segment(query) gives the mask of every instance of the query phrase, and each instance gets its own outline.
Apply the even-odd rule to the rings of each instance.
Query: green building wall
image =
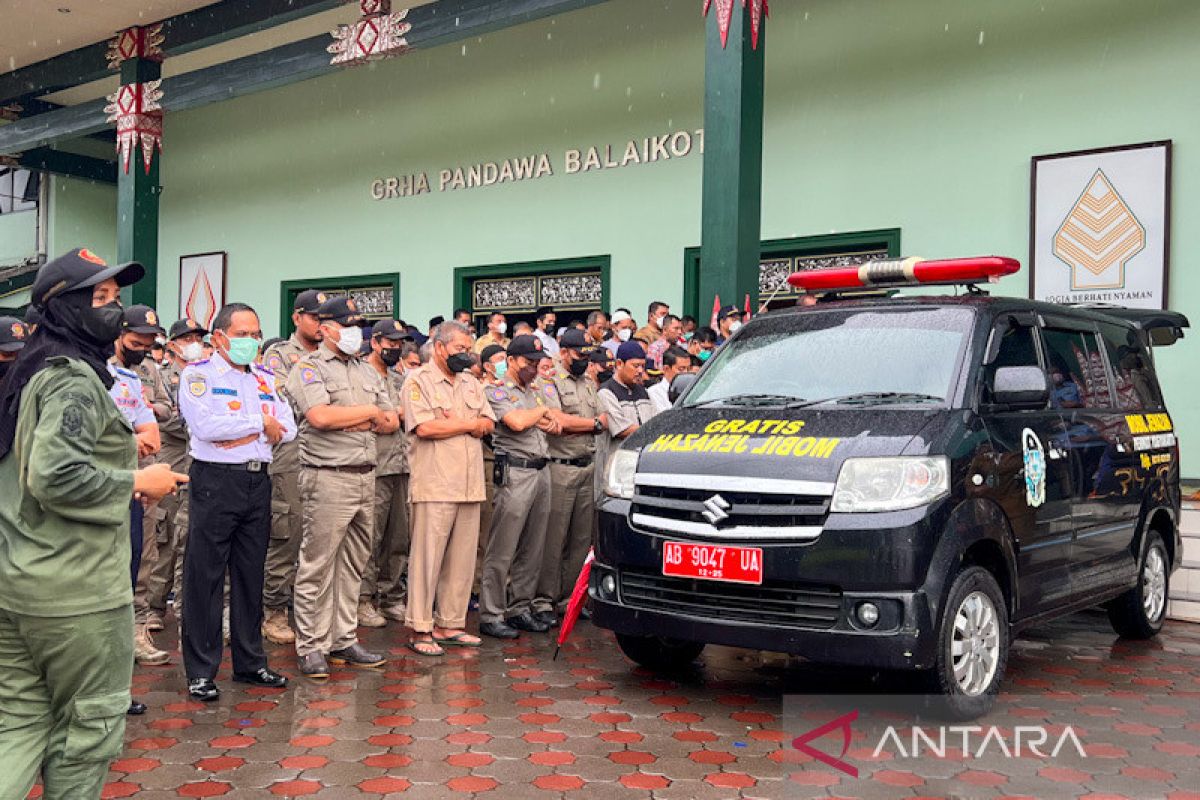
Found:
[[[267,332],[279,328],[279,281],[399,271],[402,315],[417,325],[452,306],[454,268],[597,255],[612,256],[610,305],[643,309],[651,298],[681,304],[684,249],[699,244],[702,159],[697,150],[684,158],[569,175],[563,170],[566,150],[611,145],[619,155],[628,140],[702,127],[704,51],[701,0],[612,0],[587,10],[167,117],[162,168],[159,300],[163,316],[173,318],[177,307],[179,255],[224,250],[229,258],[227,296],[259,306]],[[1053,0],[1049,2],[933,0],[791,0],[773,4],[768,30],[763,239],[900,227],[905,254],[938,257],[993,253],[1028,259],[1030,159],[1033,155],[1162,139],[1174,140],[1171,306],[1200,319],[1200,277],[1190,264],[1200,245],[1200,229],[1188,223],[1200,208],[1200,105],[1198,99],[1200,4],[1186,0]],[[1159,354],[1160,373],[1183,439],[1185,474],[1200,475],[1200,453],[1189,454],[1185,443],[1200,426],[1200,379],[1193,368],[1200,333]],[[555,175],[483,188],[438,192],[439,169],[548,153]],[[71,235],[95,235],[110,247],[115,209],[102,190],[53,207],[51,242],[65,248]],[[372,180],[427,172],[433,191],[414,197],[373,200]],[[999,285],[1002,293],[1025,294],[1025,273]]]

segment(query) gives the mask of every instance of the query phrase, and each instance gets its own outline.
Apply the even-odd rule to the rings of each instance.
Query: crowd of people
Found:
[[[227,642],[236,682],[283,687],[289,681],[267,663],[263,640],[294,646],[299,674],[320,681],[336,666],[379,668],[387,659],[358,642],[358,628],[403,625],[402,641],[416,654],[436,659],[450,647],[479,647],[482,635],[506,640],[555,628],[594,538],[606,456],[669,404],[670,380],[697,369],[741,324],[742,314],[732,305],[721,310],[715,327],[703,327],[654,301],[641,328],[628,310],[596,311],[562,328],[550,307],[509,330],[505,314],[491,313],[477,336],[468,311],[431,319],[425,332],[394,318],[368,322],[351,297],[308,290],[295,297],[291,337],[264,342],[259,315],[246,303],[226,304],[207,327],[190,318],[165,327],[154,308],[120,305],[119,291],[143,278],[139,264],[110,266],[84,248],[44,264],[36,278],[27,320],[0,317],[0,481],[16,499],[0,506],[0,760],[17,790],[42,773],[47,796],[93,796],[122,745],[124,715],[146,710],[129,697],[132,664],[166,665],[173,656],[155,645],[154,634],[176,619],[188,693],[202,702],[219,699],[216,673]],[[467,630],[467,614],[478,603],[479,636]]]

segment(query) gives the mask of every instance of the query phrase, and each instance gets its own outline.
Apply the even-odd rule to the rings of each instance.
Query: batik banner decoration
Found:
[[[728,37],[731,26],[736,0],[705,0],[703,14],[707,16],[711,7],[715,4],[717,9],[717,21],[723,48],[727,46]],[[742,8],[749,7],[750,13],[752,48],[757,50],[764,19],[769,16],[768,0],[741,0]]]
[[[142,83],[124,84],[113,94],[107,96],[109,103],[105,108],[108,122],[117,123],[117,150],[120,155],[124,172],[128,174],[132,151],[140,144],[145,172],[149,173],[155,150],[162,151],[163,115],[160,102],[163,94],[160,88],[162,79]]]
[[[140,58],[155,61],[162,61],[165,56],[161,46],[164,42],[163,25],[159,24],[143,27],[131,27],[120,32],[114,39],[110,40],[106,56],[109,70],[118,70],[124,61],[134,58]]]
[[[410,47],[404,36],[413,28],[406,20],[408,10],[392,13],[390,0],[360,0],[360,9],[363,15],[356,23],[340,26],[331,32],[334,42],[326,48],[333,56],[330,64],[351,66],[405,53]]]

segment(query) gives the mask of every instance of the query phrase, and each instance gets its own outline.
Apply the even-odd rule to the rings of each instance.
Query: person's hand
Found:
[[[255,442],[259,438],[260,434],[254,433],[232,440],[222,441],[212,443],[217,447],[221,449],[228,450],[234,449]]]
[[[547,414],[537,423],[537,427],[544,432],[551,435],[560,435],[562,432],[562,425],[560,420],[553,415]]]
[[[282,439],[284,435],[284,429],[277,419],[268,414],[263,414],[263,434],[269,443],[273,445],[278,444]]]
[[[485,417],[479,417],[474,420],[470,432],[473,437],[480,439],[492,433],[494,429],[494,423],[489,419]]]
[[[373,431],[375,427],[374,419],[346,428],[342,430],[346,432],[364,432]]]
[[[371,422],[373,429],[377,430],[388,427],[390,421],[389,412],[377,408],[376,413]]]
[[[144,433],[135,435],[139,460],[153,455],[158,452],[158,447],[156,447],[147,434]]]
[[[175,492],[179,486],[187,483],[190,479],[186,475],[173,472],[167,464],[156,464],[134,472],[134,497],[146,503],[154,503],[166,496]]]

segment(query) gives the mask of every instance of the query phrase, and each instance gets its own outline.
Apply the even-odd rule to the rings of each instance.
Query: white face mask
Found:
[[[735,333],[743,327],[743,323],[739,321],[734,321],[736,322],[731,323],[729,330],[731,335]]]
[[[507,324],[504,322],[502,322],[497,325],[496,329],[496,333],[501,336],[505,336],[507,329]]]
[[[666,315],[660,315],[655,318],[655,322],[656,326],[660,329],[662,328],[666,318]]]
[[[363,333],[361,328],[356,326],[341,328],[340,334],[340,338],[337,344],[339,350],[345,354],[350,355],[357,355],[362,347],[363,339]]]
[[[629,341],[632,335],[632,331],[627,328],[623,328],[617,331],[617,337],[621,342],[625,342]]]
[[[203,359],[203,345],[199,342],[193,342],[183,346],[180,353],[183,359],[190,363]]]

